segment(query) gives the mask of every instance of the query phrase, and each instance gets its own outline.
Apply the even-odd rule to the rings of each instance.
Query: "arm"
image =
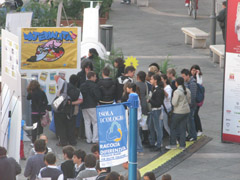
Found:
[[[20,167],[19,163],[17,163],[15,159],[13,159],[15,163],[16,170],[15,174],[16,172],[16,176],[17,175],[21,173],[21,165]]]
[[[177,106],[178,104],[179,95],[177,91],[178,90],[174,91],[173,97],[172,100],[172,104],[173,106]]]
[[[58,180],[64,180],[63,174],[61,174],[58,178]]]
[[[197,73],[196,76],[197,83],[202,85],[202,76]]]
[[[28,159],[25,169],[24,174],[25,177],[29,177],[31,174],[32,170],[32,166],[31,159]]]
[[[98,87],[97,85],[93,90],[93,94],[94,94],[96,100],[99,101],[101,97],[101,93],[99,88]]]
[[[196,96],[197,90],[197,86],[196,81],[195,83],[191,83],[189,87],[190,88],[191,96],[191,102],[190,106],[192,107],[192,104],[193,106],[196,102]]]
[[[187,89],[187,100],[190,105],[191,102],[191,94],[190,90]]]
[[[83,99],[79,99],[77,100],[72,102],[72,105],[77,105],[83,103]]]

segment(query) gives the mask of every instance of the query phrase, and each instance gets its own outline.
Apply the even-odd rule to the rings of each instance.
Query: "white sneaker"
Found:
[[[189,7],[189,3],[185,3],[185,7]]]
[[[179,147],[180,150],[185,150],[187,148],[183,147]]]
[[[170,150],[171,149],[177,149],[177,146],[175,145],[169,145],[165,146],[165,148]]]
[[[200,135],[201,137],[203,133],[200,131],[198,131],[197,134],[198,138]]]

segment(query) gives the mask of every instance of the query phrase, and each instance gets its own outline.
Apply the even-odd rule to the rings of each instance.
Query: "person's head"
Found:
[[[93,48],[89,49],[89,51],[88,56],[91,57],[98,57],[99,55],[96,49],[94,48]]]
[[[143,82],[145,82],[146,78],[146,73],[143,71],[139,71],[137,74],[137,80]]]
[[[126,163],[125,161],[122,165],[123,168],[127,170],[128,170],[128,160]]]
[[[167,174],[165,174],[162,176],[162,180],[171,180],[171,175]]]
[[[89,72],[88,72],[87,76],[88,80],[90,80],[94,82],[96,81],[96,73],[92,71],[91,71]]]
[[[185,82],[189,82],[190,78],[191,75],[189,70],[187,69],[183,69],[181,72],[181,76],[182,76]]]
[[[149,172],[145,173],[143,177],[144,179],[145,180],[156,180],[155,174],[152,172]]]
[[[186,89],[184,83],[184,79],[182,77],[178,77],[175,81],[175,85],[176,87],[181,86],[182,86],[184,90],[184,94],[186,95],[187,94]]]
[[[6,148],[1,146],[0,147],[0,157],[6,156],[7,152]]]
[[[91,71],[93,71],[93,66],[92,62],[87,60],[86,62],[83,62],[82,68],[83,70],[86,74]]]
[[[137,89],[137,87],[135,83],[127,83],[126,86],[127,93],[135,93]]]
[[[40,89],[40,85],[38,81],[36,80],[32,80],[29,84],[27,88],[27,92],[29,93],[37,89]]]
[[[191,75],[195,77],[196,75],[197,74],[202,75],[201,69],[200,69],[199,65],[193,65],[190,69],[190,71]]]
[[[176,75],[176,72],[174,68],[168,68],[167,71],[167,77],[170,79],[174,79]]]
[[[44,140],[47,146],[48,140],[48,139],[46,135],[42,134],[41,134],[39,138],[40,139]]]
[[[223,1],[222,4],[222,8],[226,8],[227,6],[227,1]]]
[[[74,151],[73,155],[73,159],[72,157],[74,164],[78,164],[79,166],[83,161],[84,163],[85,155],[86,157],[86,152],[80,149],[75,151]]]
[[[107,168],[101,168],[100,165],[100,161],[97,161],[96,165],[96,169],[99,175],[101,172],[107,172]]]
[[[107,175],[105,179],[106,180],[120,180],[120,174],[114,171],[113,171]]]
[[[159,72],[160,68],[158,64],[156,63],[151,63],[149,66],[149,72],[151,67],[156,67],[152,69],[155,69],[156,72],[154,73]]]
[[[110,71],[109,67],[104,67],[102,71],[102,76],[105,77],[109,77],[110,75]]]
[[[129,77],[133,78],[135,74],[135,68],[133,66],[129,66],[127,67],[126,67],[124,71],[124,75]]]
[[[150,82],[151,78],[155,73],[150,71],[147,73],[147,75],[146,80]]]
[[[72,74],[69,79],[69,81],[72,85],[77,86],[78,80],[78,76],[74,74]]]
[[[151,77],[150,83],[154,86],[164,87],[163,86],[163,81],[162,83],[160,75],[156,74],[152,76]]]
[[[90,154],[86,155],[84,160],[85,164],[85,167],[88,168],[94,168],[96,165],[96,158],[93,154]]]
[[[46,144],[45,140],[41,139],[37,139],[34,143],[34,148],[37,153],[44,153],[46,149]]]
[[[68,145],[66,146],[64,146],[62,151],[64,156],[64,158],[65,160],[72,159],[73,155],[73,154],[75,150],[73,147],[74,146]]]
[[[50,152],[48,153],[44,156],[44,161],[47,166],[50,165],[55,165],[56,161],[56,157],[54,153]]]
[[[125,61],[121,58],[117,58],[114,60],[114,64],[115,68],[125,67],[124,63]]]
[[[97,160],[99,159],[99,144],[97,143],[93,145],[92,144],[91,151],[93,153]]]
[[[169,85],[170,83],[168,79],[167,75],[163,74],[161,74],[161,79],[164,84],[165,85]]]
[[[148,70],[151,72],[155,73],[159,73],[159,71],[157,67],[155,66],[150,66]]]

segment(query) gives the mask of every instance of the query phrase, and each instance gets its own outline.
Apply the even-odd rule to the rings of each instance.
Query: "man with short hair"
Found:
[[[101,97],[101,94],[98,85],[95,83],[96,79],[96,73],[92,71],[89,71],[87,75],[88,80],[86,80],[86,82],[81,85],[80,90],[83,96],[83,102],[81,105],[83,115],[85,124],[85,131],[86,139],[87,143],[97,143],[98,141],[98,131],[97,126],[96,107]],[[91,129],[91,128],[91,124],[93,127],[93,133]]]
[[[128,82],[132,83],[133,81],[133,79],[131,78],[133,78],[135,74],[135,70],[136,70],[133,66],[129,66],[127,67],[126,67],[124,71],[124,75],[119,77],[118,77],[116,85],[117,95],[116,99],[118,101],[116,102],[121,102],[121,99],[123,94],[123,90],[124,84],[126,84]]]
[[[37,154],[33,156],[28,159],[27,162],[24,173],[24,176],[30,179],[31,180],[35,180],[41,168],[45,167],[46,166],[44,162],[44,153],[46,149],[46,145],[45,140],[39,139],[35,141],[34,146],[36,153]]]
[[[14,158],[8,157],[7,156],[7,150],[3,147],[0,146],[0,179],[3,180],[16,180],[16,175],[20,174],[21,172],[21,168],[19,164],[18,164]]]
[[[42,134],[41,134],[39,138],[40,139],[45,140],[46,145],[46,149],[44,153],[45,154],[49,153],[47,152],[52,152],[52,149],[49,147],[47,147],[48,139],[46,135]],[[33,147],[30,152],[30,154],[29,152],[30,156],[32,156],[36,154],[37,154],[34,148],[35,147]]]
[[[102,76],[103,78],[98,81],[98,85],[101,92],[101,97],[99,102],[101,105],[112,104],[113,104],[114,100],[116,96],[116,86],[114,81],[109,77],[110,75],[110,71],[109,67],[105,67],[102,71]]]
[[[73,161],[75,165],[75,176],[76,178],[79,173],[80,172],[85,169],[84,161],[86,154],[86,152],[80,149],[75,151],[74,150],[73,157]]]
[[[38,176],[38,178],[51,178],[51,180],[63,180],[64,178],[63,179],[63,174],[61,170],[60,171],[56,165],[56,155],[55,157],[54,153],[50,152],[46,154],[44,158],[44,161],[47,167],[42,168],[39,173]]]
[[[181,76],[182,76],[185,82],[185,86],[190,90],[191,94],[191,98],[190,111],[189,118],[187,122],[188,136],[186,139],[188,141],[193,141],[197,140],[197,135],[195,126],[194,115],[197,106],[196,102],[197,88],[197,84],[195,78],[194,79],[192,75],[191,77],[190,71],[187,69],[183,69],[181,72]]]
[[[62,151],[63,153],[64,159],[65,161],[60,165],[61,171],[62,171],[64,176],[64,180],[67,180],[67,178],[74,178],[75,173],[74,170],[74,164],[72,159],[73,155],[73,154],[75,150],[71,145],[67,145],[69,146],[64,146]]]
[[[227,3],[228,2],[224,1],[222,3],[222,8],[223,8],[219,13],[217,17],[217,21],[219,22],[219,25],[222,31],[222,34],[224,42],[226,41],[226,29],[227,13],[227,7],[226,9],[227,5]]]
[[[96,168],[98,175],[96,179],[97,180],[104,180],[107,175],[108,175],[107,168],[108,167],[102,168],[100,167],[100,163],[101,162],[97,161]]]
[[[173,91],[172,93],[173,95],[173,93],[177,88],[175,84],[176,74],[176,72],[174,68],[168,68],[167,71],[167,76],[170,82],[170,85]]]

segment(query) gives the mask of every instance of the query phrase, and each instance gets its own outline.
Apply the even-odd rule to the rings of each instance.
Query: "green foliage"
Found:
[[[56,26],[56,22],[55,22],[57,15],[57,6],[55,7],[52,3],[51,5],[46,3],[40,3],[33,0],[31,0],[23,7],[27,10],[25,11],[31,11],[33,12],[33,16],[32,27],[52,27]]]
[[[160,67],[160,71],[164,74],[167,74],[167,70],[168,68],[172,68],[176,67],[172,64],[170,64],[170,60],[168,55],[167,57],[164,61],[163,60],[159,66]]]
[[[113,2],[113,0],[103,0],[102,4],[101,4],[99,13],[100,17],[105,17],[105,14],[107,11],[108,13],[110,9]]]
[[[82,13],[80,12],[83,12],[83,3],[79,0],[63,0],[63,5],[67,16],[69,19],[69,17],[73,19],[82,19]]]

